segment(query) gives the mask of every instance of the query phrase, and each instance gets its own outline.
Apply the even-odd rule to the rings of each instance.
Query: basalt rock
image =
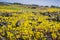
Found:
[[[20,21],[19,19],[16,23],[16,26],[20,26]]]
[[[8,23],[4,21],[5,22],[0,22],[0,26],[5,26],[3,25],[7,26],[8,24]]]
[[[0,13],[0,16],[2,16],[5,17],[3,16],[7,17],[11,17],[12,15],[12,13]]]

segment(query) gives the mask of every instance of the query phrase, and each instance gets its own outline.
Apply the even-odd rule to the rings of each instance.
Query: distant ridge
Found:
[[[11,4],[8,2],[1,2],[5,4]]]
[[[33,4],[28,4],[16,3],[4,2],[0,2],[0,5],[10,5],[8,4],[15,5],[20,5],[31,6],[35,6],[39,7],[39,5]],[[60,8],[59,6],[57,6],[51,5],[50,7],[55,7]],[[41,7],[48,7],[50,6],[42,6],[44,5],[40,6]]]

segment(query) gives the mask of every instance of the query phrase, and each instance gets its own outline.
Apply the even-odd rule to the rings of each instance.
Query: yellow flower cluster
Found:
[[[60,40],[60,22],[54,21],[50,21],[46,19],[50,17],[46,16],[44,16],[39,13],[33,14],[35,13],[29,12],[18,12],[20,13],[16,12],[18,13],[12,13],[12,16],[7,16],[9,17],[4,16],[0,16],[0,40],[4,40],[2,39],[9,40]],[[6,11],[8,11],[7,9]],[[10,12],[10,11],[9,10],[9,12]],[[1,14],[2,14],[2,13],[1,12]]]

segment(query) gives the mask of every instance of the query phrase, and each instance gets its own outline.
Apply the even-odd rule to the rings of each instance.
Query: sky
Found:
[[[52,5],[56,6],[60,6],[60,0],[0,0],[0,2],[10,2],[14,3],[14,2],[18,3],[29,4],[34,4],[46,6],[46,5],[51,6]]]

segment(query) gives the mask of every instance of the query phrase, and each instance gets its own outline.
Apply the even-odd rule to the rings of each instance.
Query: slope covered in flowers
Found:
[[[39,10],[35,9],[30,9],[28,10],[22,9],[22,11],[20,10],[21,8],[17,10],[7,9],[3,7],[0,9],[0,40],[60,40],[60,11],[59,13],[60,9],[54,8],[50,8],[47,10],[41,10],[37,9]],[[9,7],[8,6],[8,8],[9,8]],[[29,10],[30,10],[30,11],[29,12]]]

